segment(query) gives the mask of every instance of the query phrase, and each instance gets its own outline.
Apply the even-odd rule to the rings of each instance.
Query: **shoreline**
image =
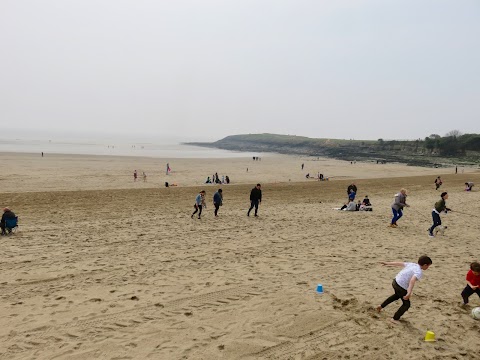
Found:
[[[164,188],[166,182],[182,187],[209,187],[211,184],[205,184],[205,179],[218,172],[220,178],[228,174],[231,181],[231,185],[265,183],[271,184],[317,182],[315,179],[306,179],[306,173],[315,178],[320,172],[331,181],[382,178],[388,179],[402,177],[427,175],[435,178],[439,175],[454,173],[454,167],[437,169],[409,166],[397,163],[377,164],[370,162],[359,162],[355,163],[327,158],[274,154],[264,157],[259,161],[254,161],[249,157],[227,158],[160,158],[137,156],[125,156],[69,154],[65,155],[56,154],[48,155],[42,158],[40,154],[22,153],[4,153],[0,154],[0,160],[5,169],[0,176],[0,193],[51,191],[118,189]],[[460,168],[458,173],[478,173],[476,168]],[[139,178],[135,183],[133,180],[133,170],[138,172]],[[166,166],[168,162],[172,171],[166,176]],[[142,172],[147,173],[147,182],[142,181]],[[303,162],[305,166],[303,171],[300,166]]]

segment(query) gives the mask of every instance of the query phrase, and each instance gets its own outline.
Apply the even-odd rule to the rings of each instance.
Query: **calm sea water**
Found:
[[[239,152],[193,146],[170,142],[158,143],[139,143],[95,141],[94,142],[84,141],[35,140],[24,140],[20,139],[10,140],[4,140],[0,139],[0,152],[40,153],[51,154],[68,154],[93,155],[155,157],[160,158],[233,158],[259,156],[259,153]],[[261,154],[262,157],[268,154]]]

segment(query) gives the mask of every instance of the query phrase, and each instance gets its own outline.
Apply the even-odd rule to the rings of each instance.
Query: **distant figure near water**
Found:
[[[138,176],[137,171],[138,170],[134,170],[133,176],[134,178],[134,182],[136,182]]]

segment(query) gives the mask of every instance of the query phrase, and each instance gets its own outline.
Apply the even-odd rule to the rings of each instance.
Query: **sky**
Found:
[[[464,133],[480,133],[480,1],[474,0],[160,0],[0,0],[0,138],[7,135],[64,133],[77,134],[101,134],[157,138],[173,137],[194,140],[216,140],[228,135],[265,132],[324,138],[357,139],[416,139],[457,129]]]

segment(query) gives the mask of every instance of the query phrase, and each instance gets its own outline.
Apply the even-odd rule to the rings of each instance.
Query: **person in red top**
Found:
[[[463,299],[463,305],[467,305],[469,301],[468,298],[475,292],[480,298],[480,263],[476,262],[472,262],[470,266],[470,270],[468,272],[466,276],[467,285],[463,291],[462,291],[461,295]]]

